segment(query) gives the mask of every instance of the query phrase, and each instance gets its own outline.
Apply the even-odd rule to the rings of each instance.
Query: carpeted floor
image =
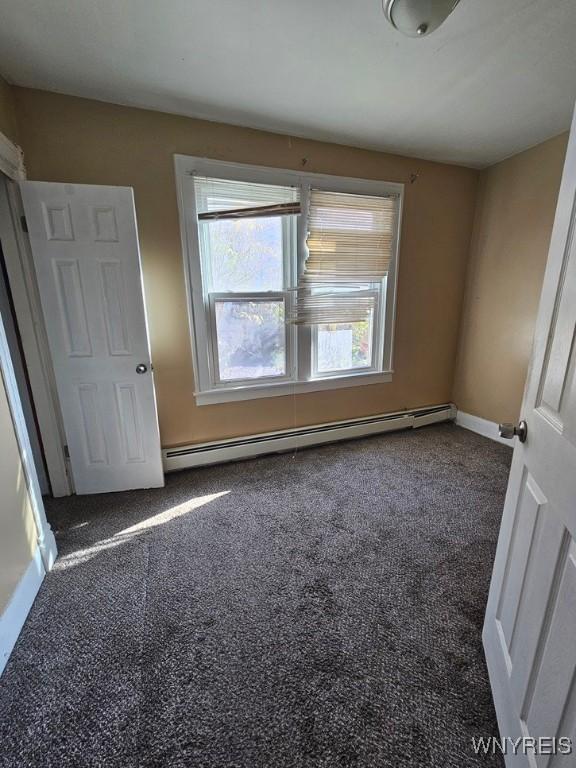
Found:
[[[474,755],[470,737],[496,735],[496,726],[481,646],[481,629],[511,454],[508,448],[451,425],[437,426],[171,475],[165,489],[50,501],[49,516],[57,535],[60,558],[44,584],[0,683],[0,766],[24,767],[301,768],[468,768],[501,765],[498,758]]]

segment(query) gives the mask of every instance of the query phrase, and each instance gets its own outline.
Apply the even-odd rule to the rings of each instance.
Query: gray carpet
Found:
[[[0,683],[0,765],[8,767],[129,766],[208,768],[468,767],[501,765],[498,758],[473,756],[471,735],[497,735],[481,644],[481,629],[511,454],[510,449],[449,424],[426,428],[168,476],[166,489],[51,501],[48,509],[62,555],[42,588]]]

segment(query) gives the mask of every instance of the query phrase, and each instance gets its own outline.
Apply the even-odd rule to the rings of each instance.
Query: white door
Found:
[[[528,423],[527,441],[523,443],[516,441],[485,621],[483,638],[501,737],[537,739],[534,750],[529,740],[520,743],[516,756],[509,744],[506,766],[552,766],[558,768],[576,765],[576,346],[576,118],[572,129],[560,192],[538,317],[532,359],[522,407],[522,418]],[[569,745],[549,741],[556,736],[572,739],[572,754],[566,754]],[[555,749],[559,753],[553,758],[548,754],[534,754]]]
[[[160,486],[164,484],[154,386],[145,314],[140,260],[133,194],[130,188],[26,181],[21,186],[30,240],[53,363],[76,493],[84,494]]]

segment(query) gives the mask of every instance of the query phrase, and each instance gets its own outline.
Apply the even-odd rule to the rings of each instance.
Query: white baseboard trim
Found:
[[[507,446],[513,449],[514,445],[514,439],[511,440],[500,437],[498,429],[499,425],[495,422],[490,421],[458,410],[456,417],[456,424],[462,427]]]
[[[451,403],[441,405],[350,420],[320,424],[288,430],[253,435],[214,442],[189,445],[163,449],[163,464],[166,472],[199,466],[222,463],[266,454],[286,452],[301,448],[397,430],[420,427],[430,424],[453,420],[457,411]]]
[[[2,674],[19,635],[45,576],[45,571],[39,546],[35,552],[33,557],[0,618],[0,675]]]

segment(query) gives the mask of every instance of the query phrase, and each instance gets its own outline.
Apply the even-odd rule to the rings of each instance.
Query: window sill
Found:
[[[376,384],[392,382],[392,371],[338,376],[322,379],[315,379],[304,382],[287,382],[271,383],[220,388],[195,393],[196,405],[206,405],[298,394]]]

